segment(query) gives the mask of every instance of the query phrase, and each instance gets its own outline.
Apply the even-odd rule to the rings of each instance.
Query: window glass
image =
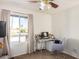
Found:
[[[28,31],[28,19],[26,18],[21,17],[20,20],[20,29],[21,33],[27,33]]]
[[[19,42],[24,42],[26,39],[27,34],[28,36],[28,17],[15,16],[10,16],[10,41],[12,42],[16,42],[14,41]]]

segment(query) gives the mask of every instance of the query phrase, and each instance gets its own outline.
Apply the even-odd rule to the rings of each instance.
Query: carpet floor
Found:
[[[47,51],[43,50],[45,51],[37,51],[33,53],[29,54],[27,54],[15,57],[14,59],[77,59],[73,57],[63,53],[51,53]]]

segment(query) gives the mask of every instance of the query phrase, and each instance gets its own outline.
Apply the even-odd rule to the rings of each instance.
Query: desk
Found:
[[[59,51],[60,52],[63,51],[64,48],[63,42],[61,40],[60,43],[55,43],[56,40],[54,39],[49,38],[49,39],[39,39],[37,40],[37,45],[38,43],[41,43],[40,48],[41,50],[44,49],[43,46],[45,47],[45,49],[49,51],[52,52],[52,51]],[[62,42],[62,43],[61,43]],[[44,46],[45,45],[45,46]]]
[[[49,41],[54,41],[54,39],[50,38],[46,39],[41,39],[37,40],[41,42],[42,41],[46,42]]]
[[[44,49],[43,47],[45,45],[45,49],[46,49],[46,43],[50,41],[54,41],[54,39],[51,38],[48,38],[48,39],[38,39],[36,40],[36,45],[38,45],[38,43],[41,43],[41,47],[40,48],[41,50]],[[38,47],[38,46],[37,47]]]

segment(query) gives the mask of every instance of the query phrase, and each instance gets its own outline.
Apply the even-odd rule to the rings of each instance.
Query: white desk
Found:
[[[52,41],[55,39],[50,38],[48,39],[40,39],[37,41],[41,42],[45,42]]]
[[[56,43],[54,43],[55,41],[54,41],[55,39],[51,39],[50,37],[49,39],[37,39],[36,43],[38,44],[39,42],[41,45],[40,45],[41,47],[40,47],[41,50],[44,49],[43,47],[44,46],[46,50],[50,51],[51,52],[56,50],[56,51],[62,51],[64,47],[63,42],[62,43],[56,44]],[[45,45],[45,46],[44,45]]]
[[[54,39],[50,38],[48,39],[37,39],[36,44],[37,45],[39,43],[41,43],[41,45],[40,49],[44,49],[43,46],[45,45],[45,50],[46,48],[46,43],[50,41],[54,41]]]

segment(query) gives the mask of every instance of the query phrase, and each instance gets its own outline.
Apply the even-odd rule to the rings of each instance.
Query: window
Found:
[[[19,41],[24,42],[26,39],[27,34],[28,36],[28,17],[19,16],[15,15],[11,15],[10,18],[10,41],[12,42],[16,41],[17,43]]]

